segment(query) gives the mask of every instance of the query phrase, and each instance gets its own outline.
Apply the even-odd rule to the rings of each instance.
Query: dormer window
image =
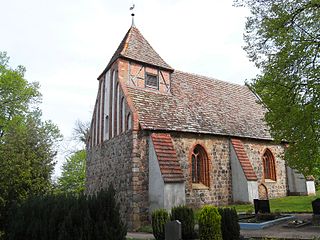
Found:
[[[158,75],[149,73],[146,73],[145,83],[146,87],[154,88],[155,89],[159,89],[159,82]]]

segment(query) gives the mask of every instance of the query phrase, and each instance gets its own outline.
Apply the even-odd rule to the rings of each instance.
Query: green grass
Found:
[[[270,199],[270,207],[272,212],[294,213],[305,212],[312,212],[312,207],[311,202],[316,199],[320,197],[320,190],[318,190],[316,196],[291,196],[280,198],[274,199]],[[241,212],[254,212],[254,206],[251,204],[243,204],[239,205],[231,205],[227,207],[235,207],[238,213]]]

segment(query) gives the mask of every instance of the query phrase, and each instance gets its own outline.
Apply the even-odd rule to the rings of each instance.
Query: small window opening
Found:
[[[146,73],[145,85],[148,87],[154,88],[158,89],[159,82],[158,80],[158,76],[154,74],[148,73]]]

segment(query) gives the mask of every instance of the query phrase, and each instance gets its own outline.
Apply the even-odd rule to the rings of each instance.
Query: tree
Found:
[[[299,170],[306,175],[319,172],[320,160],[320,33],[320,0],[266,0],[262,1],[250,0],[233,0],[237,5],[247,6],[251,11],[251,16],[247,18],[246,29],[244,36],[246,44],[245,49],[251,59],[262,72],[249,85],[253,91],[257,93],[263,103],[267,108],[266,119],[272,135],[277,142],[284,141],[288,143],[285,153],[285,158],[290,166]]]
[[[70,156],[66,158],[66,162],[63,164],[61,176],[58,178],[57,185],[57,190],[61,192],[67,193],[78,194],[83,193],[85,188],[85,184],[86,156],[86,150],[84,149],[88,135],[90,123],[88,122],[84,122],[77,120],[73,129],[72,137],[72,141],[74,141],[78,143],[77,149],[79,149],[79,144],[81,145],[80,150],[76,150],[72,149],[72,152]]]
[[[83,193],[85,185],[85,180],[86,158],[86,152],[84,149],[75,152],[69,157],[66,160],[62,167],[62,173],[58,180],[58,190],[63,191],[61,192],[77,194]]]
[[[31,83],[24,79],[25,68],[23,66],[19,66],[15,69],[10,68],[8,64],[9,62],[9,58],[6,52],[0,52],[0,137],[2,137],[8,123],[16,115],[23,115],[29,111],[32,106],[40,102],[41,93],[38,91],[39,85],[37,82]]]
[[[50,121],[41,121],[41,112],[38,108],[41,94],[38,90],[38,83],[29,83],[24,77],[25,69],[21,66],[14,70],[8,66],[9,59],[5,53],[0,52],[0,123],[1,127],[0,146],[0,231],[3,229],[6,222],[6,215],[11,204],[20,202],[31,195],[43,194],[51,190],[51,177],[55,163],[54,158],[57,152],[57,146],[62,137],[57,126]]]

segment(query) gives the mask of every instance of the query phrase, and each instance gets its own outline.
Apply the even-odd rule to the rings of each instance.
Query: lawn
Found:
[[[284,212],[289,213],[289,212],[293,213],[312,212],[312,207],[311,202],[317,198],[320,198],[320,190],[318,190],[316,196],[291,196],[280,198],[274,199],[270,199],[270,207],[272,212]],[[227,207],[235,207],[238,213],[241,212],[254,212],[254,206],[251,204],[243,204],[239,205],[231,205]]]

